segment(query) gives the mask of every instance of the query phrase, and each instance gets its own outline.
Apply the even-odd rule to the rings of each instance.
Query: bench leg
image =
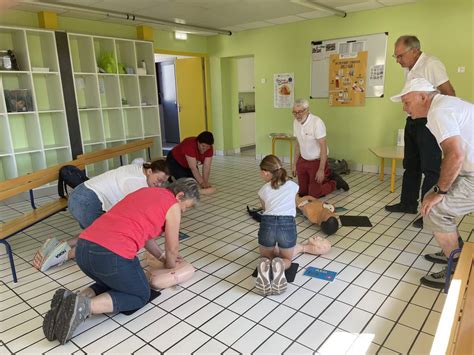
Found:
[[[6,240],[0,239],[0,243],[5,245],[6,250],[9,258],[11,270],[12,272],[13,282],[16,283],[17,281],[16,271],[15,268],[12,251],[10,246],[8,242]]]
[[[395,181],[396,167],[396,160],[394,159],[392,159],[391,180],[390,192],[394,192]]]

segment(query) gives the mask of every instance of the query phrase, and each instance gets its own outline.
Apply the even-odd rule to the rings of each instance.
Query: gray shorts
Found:
[[[461,175],[456,178],[448,192],[442,201],[435,205],[430,211],[428,215],[423,218],[424,226],[429,230],[433,232],[444,232],[442,233],[456,232],[457,226],[455,218],[463,216],[474,211],[474,175]]]

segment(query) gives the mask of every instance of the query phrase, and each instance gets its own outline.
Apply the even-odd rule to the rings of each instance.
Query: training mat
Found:
[[[179,232],[179,238],[180,242],[182,240],[188,239],[189,237],[190,236],[182,232]]]
[[[298,270],[299,264],[297,263],[292,263],[290,267],[286,270],[285,271],[285,276],[287,280],[287,282],[291,282],[290,283],[294,281],[296,274]],[[257,277],[258,272],[256,267],[252,275],[253,277]]]
[[[148,303],[149,303],[162,294],[160,293],[162,292],[151,289],[150,296]],[[125,311],[121,312],[122,314],[127,315],[127,316],[132,314],[139,310],[140,309],[137,309],[133,310]]]
[[[341,222],[342,226],[346,226],[365,227],[372,227],[372,225],[368,217],[366,216],[354,216],[342,215],[339,217]]]

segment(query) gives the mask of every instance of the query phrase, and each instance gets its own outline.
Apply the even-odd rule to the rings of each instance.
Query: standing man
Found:
[[[295,148],[295,155],[292,169],[293,175],[298,177],[299,193],[300,196],[310,195],[318,198],[326,195],[337,189],[341,188],[346,191],[350,189],[348,185],[338,174],[331,174],[327,161],[328,153],[328,149],[326,139],[326,128],[324,123],[321,118],[310,113],[308,100],[300,99],[295,101],[292,112],[295,119],[293,123],[293,130],[297,140]]]
[[[441,159],[441,152],[433,136],[426,126],[426,117],[415,119],[407,116],[404,134],[404,155],[403,164],[404,170],[400,203],[385,206],[386,211],[417,214],[418,201],[422,175],[424,175],[421,198],[438,182]],[[416,36],[405,35],[398,38],[396,42],[393,56],[405,71],[406,82],[416,78],[423,78],[430,82],[443,95],[455,96],[455,92],[450,82],[443,63],[438,59],[421,52],[420,42]],[[423,228],[423,220],[420,216],[413,224],[414,227]]]
[[[463,242],[458,233],[455,218],[461,217],[474,211],[474,105],[458,98],[440,94],[432,84],[423,78],[416,78],[408,81],[400,94],[392,97],[392,101],[403,102],[403,109],[415,120],[423,120],[427,117],[427,127],[431,132],[441,148],[443,155],[439,178],[435,183],[433,190],[424,196],[421,212],[425,224],[433,233],[443,252],[425,255],[426,259],[436,263],[446,263],[452,251],[463,246]],[[445,268],[439,272],[428,275],[421,278],[421,283],[428,286],[442,288],[446,279],[451,277]]]

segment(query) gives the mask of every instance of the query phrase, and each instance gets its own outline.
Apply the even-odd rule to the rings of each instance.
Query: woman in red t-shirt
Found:
[[[207,188],[211,187],[209,182],[210,172],[213,154],[213,147],[214,139],[212,133],[207,131],[205,131],[200,133],[197,137],[190,137],[186,138],[169,152],[167,156],[167,164],[171,172],[171,176],[177,179],[184,177],[193,177],[199,184],[201,188]],[[202,164],[202,176],[199,171],[198,164]]]
[[[128,195],[100,217],[80,235],[76,249],[76,262],[84,273],[96,282],[78,294],[65,289],[60,289],[56,291],[51,302],[51,308],[44,318],[43,329],[47,340],[58,339],[61,345],[70,339],[77,326],[92,314],[98,314],[140,309],[148,302],[150,295],[150,286],[136,254],[143,247],[156,258],[166,257],[165,267],[170,269],[174,268],[179,257],[179,230],[182,213],[199,201],[199,186],[193,178],[183,178],[176,181],[166,188],[144,187]],[[164,231],[165,237],[165,253],[153,240]]]

